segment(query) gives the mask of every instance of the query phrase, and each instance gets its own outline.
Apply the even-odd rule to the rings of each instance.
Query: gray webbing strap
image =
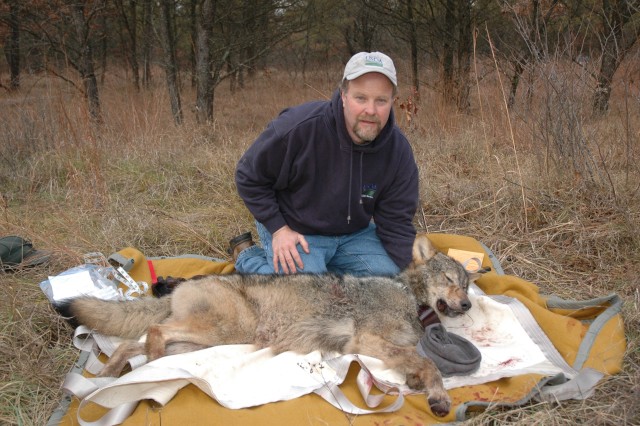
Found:
[[[604,377],[604,373],[590,368],[583,368],[573,379],[557,384],[551,381],[541,388],[538,394],[534,398],[541,401],[554,402],[570,399],[583,400],[591,396],[597,383]]]
[[[621,312],[623,301],[617,294],[611,294],[607,296],[583,301],[564,300],[554,296],[547,298],[547,304],[548,308],[568,309],[579,310],[585,308],[589,308],[606,305],[610,305],[591,323],[578,349],[578,353],[574,362],[574,368],[578,369],[582,368],[588,357],[597,337],[604,326],[608,321],[616,315]]]

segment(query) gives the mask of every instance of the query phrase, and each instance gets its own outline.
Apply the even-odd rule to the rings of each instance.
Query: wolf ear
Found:
[[[469,277],[470,281],[474,282],[478,279],[480,278],[486,273],[491,271],[491,267],[486,267],[474,272],[469,272]]]
[[[437,251],[429,239],[426,234],[422,233],[417,235],[414,242],[412,254],[413,254],[413,261],[415,265],[423,264],[437,253]]]

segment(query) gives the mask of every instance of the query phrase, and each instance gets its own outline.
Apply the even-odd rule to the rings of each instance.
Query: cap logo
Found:
[[[366,56],[365,59],[365,65],[368,66],[384,67],[383,63],[381,58],[374,56]]]

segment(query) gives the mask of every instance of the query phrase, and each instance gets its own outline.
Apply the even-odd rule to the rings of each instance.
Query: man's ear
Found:
[[[424,264],[428,260],[432,258],[437,253],[436,249],[425,233],[422,233],[417,235],[414,242],[412,254],[413,254],[413,261],[415,265]]]

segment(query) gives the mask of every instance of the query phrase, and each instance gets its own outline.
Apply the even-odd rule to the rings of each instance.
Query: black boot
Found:
[[[255,245],[252,239],[251,232],[247,232],[233,238],[229,241],[229,245],[228,252],[232,257],[234,262],[235,262],[239,253],[243,250],[251,246]]]

